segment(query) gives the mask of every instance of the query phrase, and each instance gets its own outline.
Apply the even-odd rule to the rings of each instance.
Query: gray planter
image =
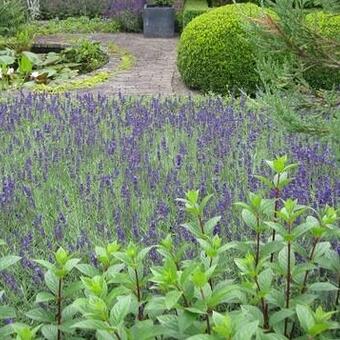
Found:
[[[172,7],[160,7],[152,6],[145,4],[143,12],[143,28],[144,36],[148,38],[172,38],[174,35],[175,27],[175,9]]]

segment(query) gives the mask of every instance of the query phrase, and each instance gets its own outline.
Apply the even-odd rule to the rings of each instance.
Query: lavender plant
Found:
[[[221,216],[206,218],[206,211],[212,195],[200,199],[199,191],[188,191],[183,199],[178,199],[188,216],[188,222],[182,226],[194,237],[198,256],[188,257],[186,247],[176,245],[174,234],[169,234],[158,244],[143,248],[131,242],[125,246],[116,241],[95,249],[95,264],[81,263],[61,248],[55,253],[55,264],[40,260],[35,261],[48,269],[45,275],[45,282],[51,292],[39,292],[35,302],[42,303],[56,301],[56,308],[49,304],[32,310],[25,315],[40,323],[32,328],[24,324],[14,323],[0,329],[0,336],[16,334],[18,339],[34,339],[41,334],[46,339],[76,338],[119,339],[229,339],[333,339],[340,326],[334,319],[338,311],[340,287],[337,282],[340,272],[339,256],[332,248],[331,241],[339,237],[339,229],[336,225],[338,217],[335,209],[329,206],[319,212],[292,199],[279,199],[267,192],[249,193],[248,202],[239,202],[235,205],[241,209],[242,222],[253,231],[253,236],[243,241],[224,242],[216,232],[221,221]],[[283,156],[266,163],[275,171],[271,179],[263,180],[271,187],[279,185],[281,190],[289,183],[287,172],[295,168],[296,164],[287,164],[287,157]],[[72,284],[63,290],[63,282],[75,268]],[[234,261],[238,270],[231,274],[226,270]],[[66,298],[70,302],[67,306],[61,305]],[[272,230],[277,232],[272,239]],[[152,255],[154,249],[159,256]]]
[[[299,164],[290,183],[281,190],[279,202],[290,197],[316,209],[329,205],[337,207],[339,196],[339,170],[327,145],[299,135],[287,135],[277,128],[264,112],[253,112],[245,100],[210,98],[185,99],[181,98],[129,98],[121,95],[112,98],[81,95],[77,98],[69,95],[51,96],[44,94],[29,94],[15,97],[0,103],[0,221],[4,238],[9,246],[9,252],[22,258],[15,271],[5,272],[0,276],[0,280],[8,297],[18,309],[20,315],[29,309],[37,292],[44,286],[44,275],[39,265],[31,259],[44,258],[52,262],[49,255],[60,247],[92,264],[99,262],[94,247],[117,239],[122,248],[131,241],[145,247],[157,244],[170,232],[174,234],[175,249],[186,244],[185,255],[192,258],[197,252],[195,237],[183,226],[185,216],[183,211],[179,211],[172,197],[182,197],[189,188],[199,188],[201,194],[214,193],[214,199],[205,212],[210,216],[222,216],[214,230],[223,242],[230,240],[240,241],[251,235],[253,231],[241,224],[241,217],[237,208],[232,206],[232,202],[246,200],[248,190],[254,192],[266,186],[253,175],[260,172],[268,179],[272,171],[262,160],[277,153],[286,154],[295,163]],[[153,261],[159,261],[160,256],[154,248],[149,253]]]

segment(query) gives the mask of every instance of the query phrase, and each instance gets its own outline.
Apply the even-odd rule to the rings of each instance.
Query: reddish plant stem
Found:
[[[209,313],[206,314],[207,329],[207,333],[210,334],[211,334],[211,329],[209,317]]]
[[[57,339],[60,340],[62,339],[62,334],[60,328],[59,328],[62,322],[62,278],[60,278],[59,281],[58,289],[57,304],[57,324],[58,326]]]
[[[177,261],[174,260],[174,261],[177,271],[180,271],[180,267]]]
[[[259,261],[260,251],[260,233],[257,232],[256,235],[256,251],[255,266],[257,266]]]
[[[213,285],[212,280],[210,277],[208,281],[211,288],[212,289],[213,289]],[[213,258],[210,258],[209,269],[212,265]]]
[[[336,298],[335,303],[336,307],[337,306],[339,305],[340,293],[340,274],[338,277],[338,289]]]
[[[266,330],[270,329],[269,328],[269,318],[267,305],[263,297],[261,297],[261,302],[263,317],[264,320],[263,327]],[[261,291],[261,290],[257,277],[254,278],[259,294]]]
[[[199,214],[198,219],[200,228],[203,235],[205,235],[204,226],[203,219],[202,221],[202,216],[200,215]]]
[[[182,292],[182,295],[184,302],[185,307],[189,307],[189,304],[187,299],[184,294],[184,292],[177,284],[175,285],[177,289],[181,292]]]
[[[313,261],[311,260],[313,259],[316,247],[320,239],[321,238],[315,238],[313,242],[313,244],[311,252],[309,257],[309,261]],[[305,274],[301,291],[301,293],[304,293],[306,291],[307,285],[307,281],[309,273],[309,270],[306,270]]]
[[[208,334],[211,334],[211,329],[209,317],[209,309],[206,314],[207,331]],[[200,289],[200,293],[201,293],[202,300],[205,300],[205,296],[203,291],[201,287]]]
[[[268,305],[265,300],[264,298],[261,298],[262,313],[263,313],[264,322],[263,326],[265,330],[268,329],[269,329],[269,322],[268,309]],[[257,232],[256,235],[256,251],[255,266],[257,266],[259,262],[260,254],[260,232]],[[255,280],[259,293],[260,291],[260,287],[257,278],[255,278]],[[259,218],[257,215],[257,227],[259,230]]]
[[[118,340],[121,340],[121,338],[116,330],[114,333],[116,336]]]
[[[277,215],[279,207],[280,206],[278,206],[281,193],[279,188],[277,186],[275,189],[275,197],[274,214],[274,221],[275,223],[277,219]],[[272,241],[275,241],[276,236],[276,232],[277,231],[273,230],[272,235]],[[273,262],[274,258],[274,253],[272,253],[270,258],[270,262]],[[278,175],[278,182],[280,179],[280,175]]]
[[[290,302],[290,298],[291,278],[291,242],[289,239],[288,244],[288,252],[287,267],[287,271],[286,290],[286,307],[288,310]],[[288,318],[285,319],[285,323],[284,332],[285,336],[288,336]],[[288,233],[290,236],[291,230],[291,223],[288,223]]]
[[[143,307],[139,304],[141,304],[141,292],[139,280],[137,269],[135,267],[134,271],[135,273],[136,285],[137,299],[139,303],[138,316],[138,320],[143,320]]]
[[[198,219],[200,228],[203,235],[205,235],[204,224],[203,220],[201,215],[198,215]],[[210,278],[208,281],[211,288],[211,289],[213,288],[212,281]],[[210,268],[212,263],[212,259],[211,257],[210,264]]]

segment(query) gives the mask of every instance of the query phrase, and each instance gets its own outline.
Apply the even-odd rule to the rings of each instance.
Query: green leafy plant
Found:
[[[0,273],[4,271],[12,266],[20,260],[20,257],[11,255],[4,255],[3,250],[2,250],[6,245],[6,244],[1,238],[0,241]],[[0,320],[15,318],[16,317],[16,313],[15,309],[2,303],[0,307]],[[4,297],[5,297],[5,293],[1,286],[0,287],[0,301],[3,301]]]
[[[53,52],[46,54],[48,55],[42,56],[28,51],[24,51],[19,54],[12,50],[7,49],[0,52],[0,71],[1,69],[0,83],[3,88],[29,86],[36,84],[47,83],[56,78],[64,77],[65,73],[68,69],[65,64],[61,64],[62,58]],[[79,65],[73,65],[74,67]]]
[[[165,7],[172,6],[173,4],[173,0],[152,0],[148,3],[150,3],[155,6]]]
[[[50,52],[46,54],[38,54],[28,51],[17,53],[13,50],[7,49],[0,52],[0,86],[5,89],[11,87],[22,87],[20,86],[31,87],[40,84],[46,85],[52,82],[57,83],[72,78],[78,74],[78,71],[84,73],[92,71],[100,67],[108,60],[108,56],[101,49],[99,44],[86,41],[82,41],[80,45],[73,48],[66,49],[60,53]]]
[[[72,327],[75,322],[74,317],[77,312],[75,308],[73,308],[72,304],[65,306],[65,301],[73,298],[78,295],[77,291],[80,287],[80,282],[76,281],[72,282],[68,285],[66,285],[67,280],[72,270],[76,267],[80,260],[69,255],[63,248],[59,248],[57,252],[54,254],[55,260],[55,264],[44,260],[34,260],[39,264],[47,269],[45,276],[45,283],[49,290],[46,292],[40,292],[36,297],[35,304],[48,304],[48,311],[41,307],[37,307],[27,312],[26,316],[33,320],[41,323],[41,333],[48,339],[61,339],[63,334],[73,335],[74,331]]]
[[[0,336],[16,334],[18,339],[33,339],[41,334],[47,339],[76,338],[79,333],[87,338],[108,339],[212,339],[248,340],[257,339],[331,339],[340,326],[334,319],[339,303],[339,283],[340,261],[329,241],[339,236],[336,210],[328,206],[318,212],[291,199],[282,199],[282,192],[291,179],[291,172],[296,168],[296,164],[289,164],[286,155],[267,162],[272,174],[265,177],[257,176],[264,185],[262,192],[249,193],[248,201],[234,203],[244,224],[252,231],[254,237],[240,241],[224,242],[217,232],[222,217],[206,218],[205,211],[213,195],[200,199],[199,191],[191,190],[182,198],[177,200],[188,215],[188,222],[182,225],[194,238],[197,245],[195,256],[186,257],[187,245],[177,247],[170,233],[159,244],[144,248],[131,242],[124,246],[115,241],[95,248],[96,264],[82,263],[60,247],[54,255],[54,263],[42,260],[34,260],[46,269],[45,282],[50,291],[37,293],[36,302],[40,306],[26,313],[27,317],[39,323],[33,328],[19,322],[0,328]],[[5,262],[7,268],[19,259],[15,258]],[[227,270],[234,262],[236,270],[230,274]],[[157,257],[157,264],[151,264],[150,258]]]
[[[120,28],[120,24],[117,20],[96,18],[90,18],[81,16],[83,17],[72,17],[65,19],[52,19],[45,22],[37,21],[33,21],[29,23],[25,26],[26,28],[32,35],[36,34],[49,35],[47,34],[70,33],[92,33],[99,32],[110,33],[114,33],[118,32]]]
[[[12,35],[16,33],[20,27],[26,20],[26,15],[25,8],[21,0],[0,0],[0,35]]]
[[[86,16],[92,18],[98,17],[102,15],[108,3],[107,1],[87,0],[78,1],[76,0],[56,0],[52,1],[44,0],[40,0],[40,16],[43,20],[57,18],[64,19],[69,17]]]
[[[76,47],[69,48],[63,51],[62,55],[67,62],[79,64],[79,69],[80,73],[84,73],[92,71],[100,67],[108,61],[108,57],[102,50],[99,43],[86,40],[82,40]]]

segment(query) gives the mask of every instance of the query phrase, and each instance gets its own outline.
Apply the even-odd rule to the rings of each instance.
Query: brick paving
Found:
[[[79,38],[86,38],[101,42],[105,46],[112,43],[129,51],[135,58],[135,63],[133,67],[128,70],[120,72],[112,77],[107,81],[91,89],[77,90],[80,92],[106,94],[116,94],[120,92],[125,95],[194,95],[195,92],[187,88],[181,80],[176,65],[176,49],[179,38],[165,39],[150,39],[144,38],[142,34],[124,33],[109,34],[105,33],[95,33],[97,34],[77,35],[73,34],[48,36],[37,38],[37,42],[43,44],[45,43],[58,44],[66,43],[71,40]]]

